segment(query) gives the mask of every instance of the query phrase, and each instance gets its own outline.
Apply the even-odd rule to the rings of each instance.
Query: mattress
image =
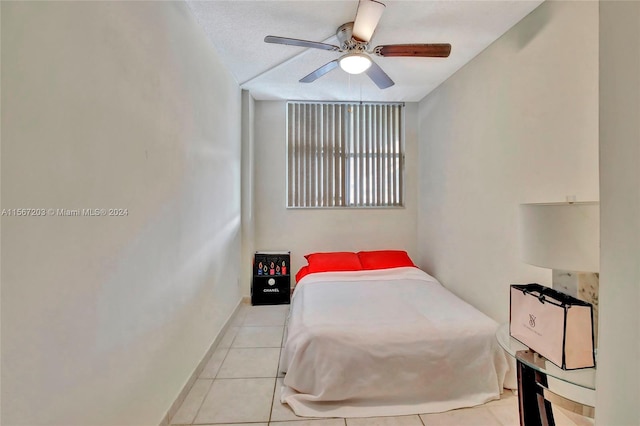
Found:
[[[280,401],[289,405],[297,415],[315,417],[361,417],[403,415],[438,412],[478,405],[500,397],[505,377],[509,368],[506,358],[495,337],[497,323],[446,289],[433,277],[414,267],[404,267],[384,270],[316,273],[305,276],[297,285],[293,294],[280,367],[285,374]]]

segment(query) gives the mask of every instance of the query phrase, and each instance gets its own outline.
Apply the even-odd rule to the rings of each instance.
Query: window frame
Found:
[[[285,192],[285,209],[406,209],[406,114],[404,102],[373,102],[351,101],[296,101],[290,100],[285,103]],[[399,154],[400,170],[398,174],[400,204],[372,205],[346,204],[351,193],[349,186],[353,186],[354,180],[347,176],[343,190],[344,190],[345,205],[289,206],[290,183],[289,172],[290,156],[289,133],[290,119],[289,104],[312,104],[335,105],[354,105],[358,106],[371,105],[389,105],[400,106],[399,135]],[[352,149],[342,155],[345,163],[344,170],[345,175],[349,175],[348,161],[352,158],[359,154]],[[348,146],[353,144],[353,137],[349,136]],[[376,153],[363,153],[359,155],[371,156]],[[349,132],[354,132],[352,127]]]

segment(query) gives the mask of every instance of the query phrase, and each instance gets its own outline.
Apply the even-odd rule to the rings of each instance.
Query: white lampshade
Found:
[[[527,204],[520,205],[520,219],[519,228],[522,260],[527,263],[546,268],[571,271],[590,272],[599,272],[599,202],[576,202],[572,203]]]
[[[340,58],[339,63],[340,67],[346,72],[352,74],[359,74],[367,70],[371,65],[371,59],[367,55],[360,53],[351,53],[344,56]]]

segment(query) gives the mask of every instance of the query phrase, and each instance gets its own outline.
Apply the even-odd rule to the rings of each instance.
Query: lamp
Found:
[[[350,53],[343,56],[339,59],[339,64],[342,69],[346,72],[352,74],[359,74],[367,70],[371,65],[371,60],[366,54],[360,53]]]
[[[520,251],[522,259],[525,263],[552,269],[552,287],[592,304],[594,309],[594,332],[597,326],[599,274],[599,202],[566,202],[565,203],[521,204],[519,229],[521,246]]]

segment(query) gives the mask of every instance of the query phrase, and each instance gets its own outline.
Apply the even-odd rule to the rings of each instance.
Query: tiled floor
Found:
[[[506,390],[501,399],[478,407],[456,410],[443,413],[377,418],[355,418],[309,419],[296,416],[286,404],[280,403],[280,388],[283,380],[277,372],[284,331],[284,327],[289,305],[255,306],[243,305],[198,379],[171,421],[171,425],[266,426],[472,426],[519,426],[517,400],[511,391]],[[556,411],[556,426],[583,426],[579,418]]]

